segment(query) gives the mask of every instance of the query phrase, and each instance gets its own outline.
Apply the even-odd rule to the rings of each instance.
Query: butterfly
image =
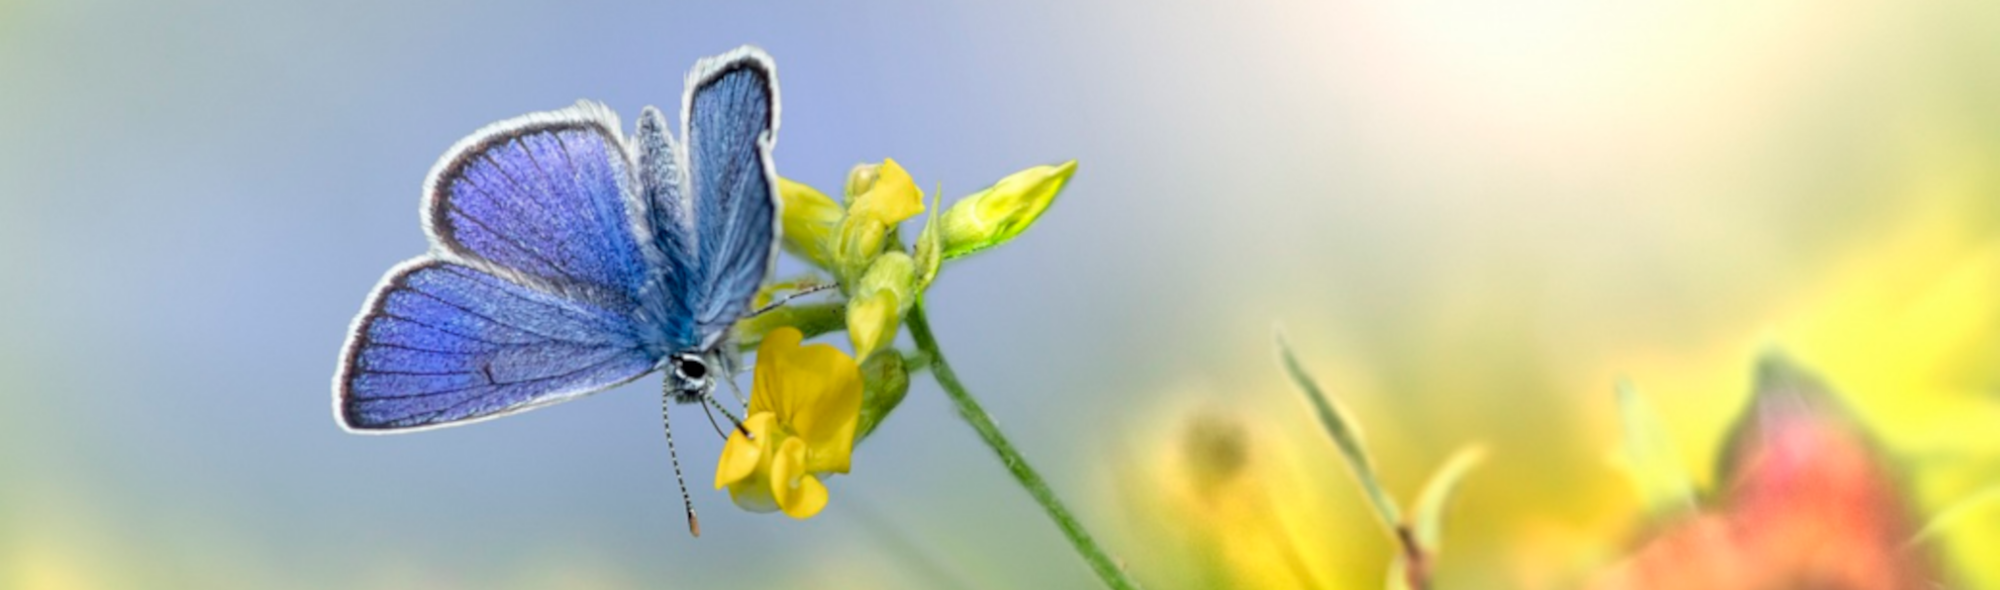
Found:
[[[486,126],[450,147],[425,179],[421,214],[431,251],[393,267],[372,291],[349,330],[332,384],[335,419],[348,431],[367,433],[414,431],[482,421],[599,392],[660,370],[667,374],[662,399],[685,402],[705,401],[720,375],[734,375],[730,329],[745,313],[775,263],[779,201],[772,152],[780,117],[774,62],[759,48],[747,46],[697,62],[686,78],[680,143],[668,133],[665,115],[650,105],[641,111],[633,136],[623,137],[616,113],[586,100],[566,109],[529,114]]]

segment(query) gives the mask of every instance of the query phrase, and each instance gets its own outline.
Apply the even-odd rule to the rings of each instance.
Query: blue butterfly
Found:
[[[681,144],[668,134],[663,113],[650,106],[641,111],[634,136],[622,137],[617,116],[601,104],[584,101],[566,109],[530,114],[490,125],[457,142],[428,173],[421,213],[431,252],[394,266],[373,290],[349,331],[332,384],[335,419],[348,431],[370,433],[422,430],[490,419],[599,392],[662,369],[669,374],[662,398],[684,402],[705,401],[716,381],[735,374],[730,332],[774,266],[779,204],[772,152],[780,119],[774,63],[762,50],[748,46],[697,62],[686,80]]]

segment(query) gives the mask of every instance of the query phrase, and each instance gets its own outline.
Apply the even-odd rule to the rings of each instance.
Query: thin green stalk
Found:
[[[921,300],[907,314],[905,320],[920,352],[928,355],[935,379],[954,403],[959,413],[992,449],[1015,478],[1045,510],[1063,532],[1078,553],[1108,587],[1121,590],[1136,589],[1137,585],[1132,582],[1059,500],[1041,477],[1007,439],[985,411],[960,382],[942,353],[931,331]]]
[[[1336,402],[1326,395],[1295,358],[1281,332],[1276,338],[1282,364],[1289,377],[1312,405],[1322,425],[1341,453],[1359,482],[1382,524],[1394,534],[1404,525],[1398,505],[1388,494],[1379,480],[1357,425]]]

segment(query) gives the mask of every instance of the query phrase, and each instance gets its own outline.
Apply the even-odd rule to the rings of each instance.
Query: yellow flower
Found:
[[[855,361],[828,344],[801,346],[802,333],[790,327],[776,329],[766,336],[759,348],[748,418],[743,424],[750,437],[739,431],[730,435],[717,466],[716,489],[728,487],[733,501],[744,509],[759,512],[779,511],[801,520],[816,515],[828,502],[828,492],[820,477],[848,472],[861,402],[860,371]]]

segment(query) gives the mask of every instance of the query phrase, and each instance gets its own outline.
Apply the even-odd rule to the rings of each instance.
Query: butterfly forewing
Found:
[[[760,51],[744,50],[700,62],[690,76],[686,105],[686,136],[699,264],[707,294],[694,311],[698,330],[705,342],[724,332],[742,315],[773,264],[778,203],[775,172],[770,155],[778,125],[778,102],[775,74],[769,58]]]
[[[460,143],[441,161],[427,185],[425,219],[436,244],[448,254],[503,274],[516,273],[534,284],[611,307],[631,308],[647,277],[648,261],[636,222],[640,215],[639,184],[617,127],[617,118],[601,105],[582,103],[567,109],[524,116],[488,127]]]

